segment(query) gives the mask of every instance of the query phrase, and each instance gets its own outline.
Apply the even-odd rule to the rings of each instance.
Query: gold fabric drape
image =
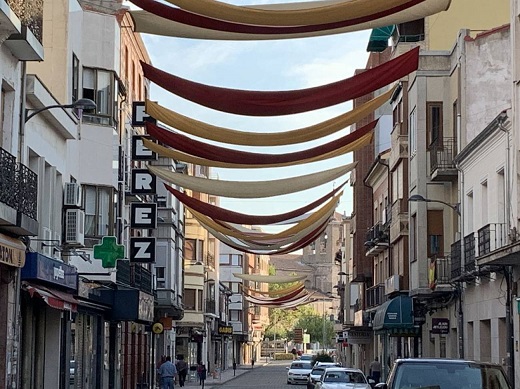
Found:
[[[319,139],[339,131],[363,119],[390,99],[396,87],[393,87],[380,95],[348,112],[320,123],[311,126],[284,132],[252,132],[242,131],[216,126],[189,118],[166,108],[146,99],[146,113],[157,120],[178,130],[198,137],[224,143],[251,146],[275,146],[301,143]]]

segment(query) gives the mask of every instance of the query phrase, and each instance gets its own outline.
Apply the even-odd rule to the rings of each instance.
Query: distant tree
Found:
[[[325,352],[323,352],[316,354],[313,358],[313,365],[317,362],[334,362],[332,356]]]
[[[323,330],[325,327],[325,344],[321,347],[325,347],[331,344],[332,339],[335,334],[332,322],[326,318],[325,319],[321,316],[314,313],[313,314],[301,316],[297,321],[294,326],[294,328],[303,328],[309,335],[310,333],[311,342],[318,342],[323,343]],[[313,313],[313,309],[309,307]]]

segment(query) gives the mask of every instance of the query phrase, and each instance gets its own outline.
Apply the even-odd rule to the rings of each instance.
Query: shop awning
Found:
[[[38,285],[38,286],[30,284],[31,283],[24,282],[23,287],[30,295],[32,297],[38,297],[42,299],[46,304],[55,309],[71,311],[72,312],[77,312],[77,307],[79,302],[70,294],[47,287],[42,286]]]
[[[387,301],[377,308],[373,322],[373,331],[387,330],[391,331],[395,329],[402,330],[414,330],[413,309],[413,302],[410,296],[402,295]]]
[[[388,41],[390,37],[391,37],[395,30],[395,25],[389,25],[391,26],[382,27],[373,29],[368,41],[367,50],[369,52],[381,52],[385,50],[388,46]]]

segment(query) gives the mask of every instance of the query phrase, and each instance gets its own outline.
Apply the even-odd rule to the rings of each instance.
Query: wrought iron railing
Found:
[[[451,246],[451,279],[459,278],[462,274],[461,247],[461,240],[454,242]]]
[[[436,255],[430,258],[429,257],[428,266],[429,266],[428,270],[430,271],[431,269],[430,267],[433,262],[434,265],[434,281],[436,285],[444,284],[448,284],[452,276],[451,254],[447,254],[443,255]],[[433,281],[429,279],[430,282]],[[460,259],[460,252],[459,257]]]
[[[24,165],[20,163],[16,164],[16,158],[5,150],[0,147],[0,202],[4,203],[31,218],[37,220],[37,176],[34,172]]]
[[[478,230],[478,255],[481,256],[487,254],[504,246],[507,244],[507,238],[506,223],[490,223],[483,227]]]
[[[7,3],[12,10],[20,20],[22,24],[26,26],[30,30],[40,43],[42,43],[43,35],[43,0],[6,0]]]
[[[369,308],[381,305],[382,303],[386,301],[385,296],[385,287],[383,283],[381,283],[366,289],[367,297],[366,302],[367,308]]]
[[[470,272],[475,270],[475,235],[473,232],[468,235],[464,237],[464,268],[466,272]]]
[[[365,245],[368,249],[371,242],[372,246],[381,243],[389,243],[389,235],[384,225],[381,224],[381,222],[378,222],[368,230],[365,241]]]
[[[152,274],[149,270],[141,266],[132,264],[128,261],[120,260],[117,263],[116,282],[128,286],[133,287],[145,292],[149,293],[153,292]]]
[[[439,169],[444,170],[451,169],[455,169],[454,158],[457,152],[456,147],[457,146],[455,138],[442,138],[430,146],[430,174]]]

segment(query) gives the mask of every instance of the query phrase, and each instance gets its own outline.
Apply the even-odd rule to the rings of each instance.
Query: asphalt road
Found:
[[[252,371],[246,373],[222,385],[216,386],[213,388],[232,389],[243,389],[250,388],[261,389],[298,388],[305,389],[306,385],[287,385],[287,371],[286,367],[289,366],[292,361],[272,361],[266,366],[255,367]]]

